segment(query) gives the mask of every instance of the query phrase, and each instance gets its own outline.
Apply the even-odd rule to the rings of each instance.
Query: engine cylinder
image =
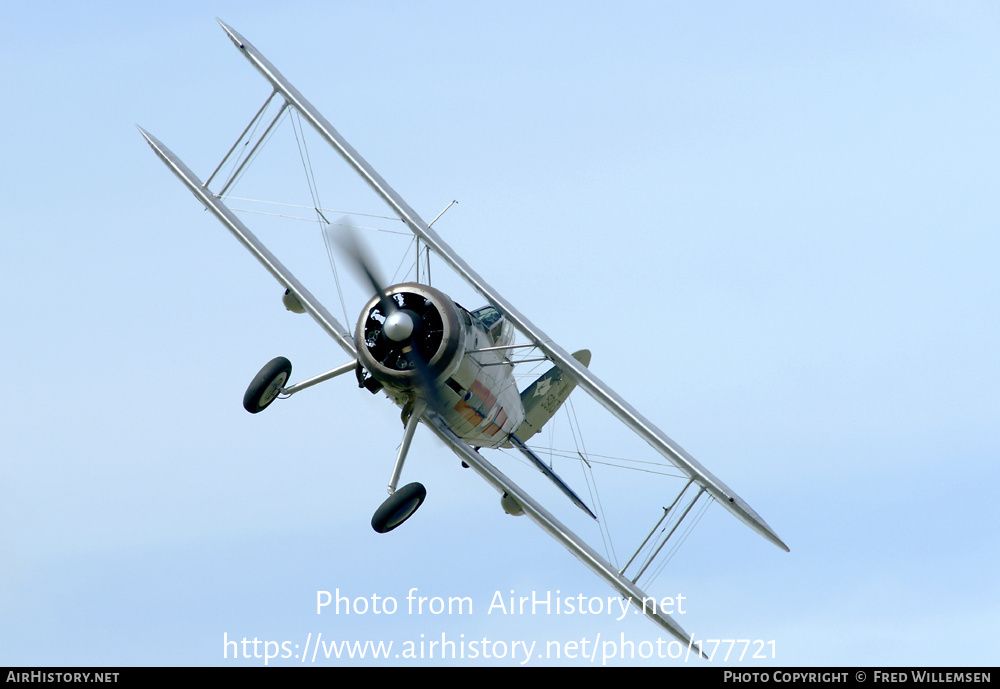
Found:
[[[464,355],[467,330],[458,308],[447,295],[429,286],[416,283],[401,283],[386,289],[386,295],[393,304],[393,313],[386,314],[378,295],[374,296],[363,308],[355,332],[355,338],[360,364],[383,386],[398,391],[409,391],[420,383],[420,375],[412,364],[413,351],[423,361],[429,374],[436,380],[446,378],[457,370]],[[406,329],[399,326],[402,320],[408,321]],[[399,314],[405,314],[407,319],[400,318]]]

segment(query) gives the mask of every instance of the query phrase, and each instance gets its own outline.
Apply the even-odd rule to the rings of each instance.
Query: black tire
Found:
[[[416,482],[408,484],[388,497],[376,511],[371,520],[372,528],[379,533],[386,533],[398,527],[415,513],[426,497],[426,488],[421,484]]]
[[[248,412],[254,414],[258,413],[271,404],[286,384],[290,376],[292,368],[290,361],[283,357],[277,357],[266,364],[249,385],[244,396],[243,405]]]

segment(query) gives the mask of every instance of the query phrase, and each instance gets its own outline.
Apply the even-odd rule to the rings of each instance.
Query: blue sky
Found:
[[[402,429],[394,406],[341,378],[250,417],[239,404],[246,384],[264,362],[281,353],[304,378],[344,362],[342,352],[310,320],[284,312],[278,286],[155,158],[133,125],[144,126],[206,177],[269,91],[213,21],[218,15],[252,41],[427,220],[458,199],[435,228],[493,285],[567,349],[591,348],[595,372],[747,500],[792,548],[784,554],[714,506],[650,591],[689,600],[680,624],[698,637],[775,641],[776,659],[725,665],[995,665],[995,621],[1000,613],[992,490],[998,479],[998,279],[998,10],[989,3],[440,3],[290,4],[182,3],[10,4],[0,34],[3,91],[1,273],[9,393],[0,402],[5,447],[0,471],[0,663],[10,665],[260,665],[264,661],[223,659],[223,639],[393,641],[448,639],[501,641],[656,640],[657,628],[640,618],[486,614],[496,591],[608,597],[611,591],[531,523],[502,514],[495,494],[426,433],[419,433],[403,477],[427,485],[429,500],[403,529],[378,537],[367,524],[383,494]],[[341,313],[320,235],[307,223],[289,230],[263,218],[248,221],[338,317]],[[429,597],[469,596],[472,615],[315,615],[316,590],[404,601],[412,588]],[[246,180],[246,190],[300,203],[306,186],[285,124]],[[309,144],[325,203],[364,213],[384,210],[314,137]],[[591,452],[644,453],[577,393],[573,397]],[[602,502],[646,505],[643,478],[611,482]],[[387,234],[372,240],[389,275],[407,243]],[[471,309],[482,303],[432,265],[434,281]],[[344,275],[350,328],[363,295]],[[551,486],[531,484],[547,505],[566,507]],[[453,660],[457,664],[519,664],[509,657]],[[522,471],[510,457],[496,456],[501,469]]]

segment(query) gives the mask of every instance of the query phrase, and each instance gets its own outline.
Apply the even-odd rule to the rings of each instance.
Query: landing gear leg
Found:
[[[418,399],[406,421],[404,434],[388,486],[390,497],[385,500],[375,513],[371,522],[374,530],[379,533],[386,533],[400,525],[413,514],[426,497],[426,489],[419,483],[411,483],[396,491],[396,489],[416,428],[427,405]]]

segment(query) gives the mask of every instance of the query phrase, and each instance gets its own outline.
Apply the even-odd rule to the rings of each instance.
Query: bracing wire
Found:
[[[398,265],[394,273],[391,281],[396,282],[402,268],[408,257],[411,256],[410,249],[418,239],[414,235],[402,255]],[[404,280],[409,274],[410,269],[414,266],[411,263],[407,268],[403,278]]]
[[[606,552],[610,561],[617,564],[617,557],[610,531],[607,527],[605,511],[599,495],[596,478],[593,474],[593,470],[587,458],[587,452],[583,438],[582,430],[571,399],[567,398],[566,403],[566,410],[570,428],[574,443],[577,447],[577,454],[582,462],[583,473],[593,502],[600,516],[599,525]]]
[[[301,209],[318,210],[325,215],[346,215],[366,217],[382,220],[398,221],[398,218],[374,214],[362,213],[347,210],[308,206],[304,205],[233,196],[228,194],[220,198],[231,201],[239,201]],[[312,223],[316,222],[315,218],[309,218],[298,216],[237,208],[233,208],[234,211],[284,218]],[[408,231],[400,231],[370,226],[351,225],[356,229],[367,230],[403,236],[412,237],[412,233]],[[329,223],[334,226],[339,223]]]
[[[336,264],[330,233],[330,223],[320,209],[322,205],[319,198],[318,190],[306,143],[305,131],[300,132],[302,125],[297,110],[295,116],[291,118],[292,126],[306,178],[321,234],[325,246],[335,285],[346,323],[350,322]]]

